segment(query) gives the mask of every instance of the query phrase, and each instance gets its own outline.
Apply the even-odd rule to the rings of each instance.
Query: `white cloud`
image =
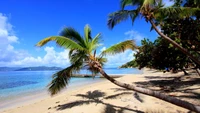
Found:
[[[135,51],[129,50],[128,50],[126,51],[125,52],[113,55],[107,55],[106,57],[108,61],[105,65],[105,67],[118,67],[126,63],[127,62],[128,62],[134,59],[133,53],[134,55]],[[107,49],[105,48],[107,47],[103,47],[100,51]]]
[[[54,49],[54,47],[48,47],[48,46],[44,48],[44,51],[47,53],[42,57],[39,56],[37,57],[36,58],[31,56],[27,57],[22,58],[24,59],[18,60],[12,62],[11,61],[12,65],[19,66],[62,66],[60,67],[68,66],[70,63],[68,57],[68,52],[70,51],[66,50],[65,50],[61,52],[56,52]]]
[[[146,38],[145,37],[137,31],[132,30],[125,32],[125,35],[129,36],[126,38],[131,39],[133,39],[137,42],[135,43],[140,43],[142,39]]]
[[[100,52],[104,51],[105,49],[106,51],[106,47],[104,47],[100,49]]]
[[[68,50],[65,50],[60,52],[56,52],[54,49],[54,47],[45,47],[44,50],[46,54],[42,57],[41,56],[35,57],[31,56],[27,51],[23,50],[16,50],[14,46],[13,45],[14,43],[18,43],[19,44],[18,38],[14,33],[12,25],[8,22],[8,17],[0,13],[0,66],[39,66],[43,65],[48,66],[65,66],[69,65],[68,52]]]
[[[107,56],[108,62],[106,63],[106,67],[118,67],[132,60],[133,60],[134,57],[133,56],[134,52],[130,50],[128,50],[123,53],[118,54],[110,56]]]
[[[22,57],[24,56],[28,56],[28,53],[24,51],[17,51],[15,50],[13,45],[11,44],[16,43],[18,43],[18,37],[13,34],[13,32],[12,25],[8,22],[8,18],[4,15],[0,13],[0,62],[9,62],[13,60],[18,60]],[[5,64],[1,65],[1,66],[5,66],[3,65]]]

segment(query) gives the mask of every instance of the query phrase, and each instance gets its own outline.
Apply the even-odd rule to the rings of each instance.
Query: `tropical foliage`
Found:
[[[135,54],[135,60],[131,61],[131,65],[129,61],[128,63],[122,66],[123,67],[133,67],[133,64],[138,64],[134,66],[135,67],[138,66],[139,68],[148,67],[149,67],[162,70],[166,68],[181,69],[183,70],[184,68],[190,66],[188,65],[192,65],[196,68],[199,68],[199,66],[196,62],[195,66],[191,60],[187,58],[187,56],[179,52],[179,51],[166,41],[158,37],[158,39],[154,42],[152,42],[148,40],[142,40],[142,45],[143,46],[139,47],[139,51]],[[195,15],[195,16],[182,19],[178,19],[168,18],[164,19],[160,25],[161,31],[168,36],[177,43],[188,50],[188,52],[192,53],[196,58],[200,58],[200,52],[199,54],[200,48],[200,34],[199,36],[200,30],[200,23],[199,25],[200,20],[198,19],[198,15]],[[189,4],[193,6],[190,0],[188,4],[187,2],[182,6],[188,6]],[[177,0],[176,6],[180,6],[182,2],[178,2],[178,0]]]
[[[135,59],[121,66],[121,68],[133,67],[137,67],[140,69],[145,67],[157,69],[159,70],[172,69],[175,71],[179,69],[183,70],[185,73],[186,74],[187,74],[185,70],[184,69],[189,66],[192,62],[189,60],[187,56],[178,50],[171,47],[169,43],[165,40],[161,38],[159,38],[153,42],[147,39],[142,40],[142,46],[139,47],[137,53],[134,54],[135,58]]]
[[[169,42],[175,47],[177,48],[185,54],[197,64],[200,65],[200,60],[194,54],[190,52],[175,41],[168,37],[168,35],[163,35],[166,33],[161,32],[157,27],[157,25],[162,25],[164,20],[168,19],[172,19],[175,20],[180,19],[184,19],[189,17],[194,16],[197,14],[199,14],[199,8],[197,7],[178,7],[181,5],[176,5],[169,7],[164,7],[163,1],[161,0],[121,0],[120,6],[121,4],[121,10],[118,11],[110,14],[109,16],[108,23],[108,27],[112,29],[115,25],[123,21],[128,19],[130,17],[133,23],[137,17],[144,17],[144,18],[146,21],[151,23],[152,27],[151,29],[154,29],[161,37],[165,39]],[[175,4],[178,4],[180,0],[177,0],[177,3]],[[132,10],[131,8],[127,6],[132,6]]]

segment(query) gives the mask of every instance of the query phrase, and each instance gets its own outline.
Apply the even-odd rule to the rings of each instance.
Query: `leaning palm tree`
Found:
[[[162,0],[121,0],[121,2],[120,4],[122,9],[116,12],[110,14],[109,17],[108,23],[108,27],[112,29],[114,26],[122,21],[126,20],[130,17],[133,23],[134,23],[135,19],[140,16],[143,17],[146,21],[151,23],[153,29],[163,38],[169,41],[173,46],[177,48],[185,54],[197,64],[200,65],[200,60],[192,55],[190,52],[171,39],[171,38],[165,35],[157,28],[157,24],[159,24],[159,22],[169,17],[178,18],[182,18],[195,14],[195,12],[200,11],[200,9],[196,8],[176,7],[164,7]],[[131,10],[125,10],[126,6],[131,6],[129,5],[133,6],[133,9]]]
[[[101,38],[101,33],[97,34],[93,39],[91,36],[91,30],[89,26],[90,25],[86,25],[84,29],[84,36],[81,36],[76,30],[71,27],[69,27],[65,28],[61,31],[60,36],[51,36],[44,39],[37,43],[36,46],[40,46],[39,47],[43,46],[50,41],[55,41],[57,45],[66,49],[69,49],[69,57],[71,65],[68,67],[58,72],[53,75],[53,79],[49,85],[49,92],[53,95],[55,94],[65,87],[73,74],[78,72],[83,68],[85,68],[92,72],[92,75],[95,75],[100,72],[95,66],[100,66],[102,67],[107,60],[105,57],[108,54],[114,54],[122,52],[128,49],[132,49],[133,51],[136,47],[135,44],[133,40],[128,40],[114,45],[101,52],[98,56],[96,53],[96,49],[100,46],[102,45],[100,44]]]
[[[40,47],[44,45],[50,41],[55,41],[57,45],[58,45],[66,49],[69,49],[69,57],[71,64],[70,66],[56,73],[52,76],[52,80],[48,86],[48,89],[52,96],[53,95],[57,93],[68,85],[69,81],[73,74],[73,73],[78,72],[83,68],[87,68],[89,70],[93,73],[99,73],[105,77],[108,80],[116,85],[127,89],[132,90],[161,99],[176,105],[189,109],[193,111],[200,111],[200,107],[199,106],[195,106],[190,103],[171,97],[151,90],[134,86],[129,84],[123,83],[112,78],[104,71],[102,67],[105,62],[106,62],[105,55],[114,54],[116,54],[124,51],[128,49],[135,49],[136,47],[133,40],[129,40],[122,42],[121,42],[110,47],[105,50],[99,55],[96,54],[96,50],[100,45],[99,43],[102,35],[98,34],[93,38],[91,36],[91,30],[90,28],[87,24],[84,29],[84,36],[82,37],[75,29],[71,28],[64,28],[61,33],[60,36],[54,36],[48,37],[42,40],[35,45]]]

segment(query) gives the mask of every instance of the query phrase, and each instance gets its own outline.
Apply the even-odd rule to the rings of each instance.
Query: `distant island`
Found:
[[[61,70],[64,68],[59,67],[51,66],[53,67],[43,66],[37,66],[35,67],[0,67],[0,71],[41,71],[56,70]],[[105,67],[107,68],[103,68],[106,69],[119,69],[116,67]],[[87,68],[83,68],[83,70],[85,69]]]
[[[36,67],[0,67],[0,71],[42,71],[57,70],[61,70],[64,68],[58,67],[51,67],[43,66],[40,66]]]

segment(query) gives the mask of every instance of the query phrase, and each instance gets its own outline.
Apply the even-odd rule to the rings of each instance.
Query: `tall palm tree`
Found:
[[[196,8],[176,7],[164,7],[162,0],[121,0],[121,2],[120,4],[122,9],[116,12],[110,14],[109,17],[108,23],[108,27],[112,29],[115,25],[129,18],[129,16],[134,24],[135,19],[140,16],[145,18],[146,21],[151,23],[153,29],[163,38],[169,41],[173,46],[177,48],[185,54],[197,64],[200,65],[200,60],[192,55],[188,50],[184,48],[174,41],[169,37],[165,35],[157,28],[157,24],[155,23],[158,23],[164,19],[169,17],[178,18],[182,18],[195,14],[195,12],[200,11],[200,9]],[[126,10],[125,7],[130,5],[134,7],[133,8],[132,10]]]
[[[97,34],[93,39],[91,36],[91,30],[90,28],[87,24],[84,29],[84,36],[82,37],[75,29],[71,28],[64,28],[61,33],[60,36],[54,36],[48,37],[42,40],[35,45],[40,47],[44,45],[50,41],[55,41],[57,45],[58,45],[65,48],[70,50],[69,53],[69,57],[71,64],[70,66],[56,73],[52,76],[52,80],[49,85],[48,88],[49,92],[53,95],[57,93],[68,85],[70,79],[73,73],[77,72],[81,70],[79,69],[86,68],[89,70],[94,73],[98,73],[102,74],[105,78],[116,85],[127,89],[132,90],[161,99],[176,105],[189,109],[193,111],[199,111],[200,113],[200,107],[198,106],[193,105],[190,103],[174,98],[151,90],[138,87],[129,84],[123,83],[112,78],[108,75],[106,73],[103,69],[102,67],[106,60],[104,56],[110,54],[114,54],[122,52],[128,49],[135,49],[136,47],[133,40],[129,40],[122,42],[121,42],[110,47],[103,51],[100,55],[96,55],[96,48],[100,46],[99,42],[101,38],[100,39],[101,34]]]

